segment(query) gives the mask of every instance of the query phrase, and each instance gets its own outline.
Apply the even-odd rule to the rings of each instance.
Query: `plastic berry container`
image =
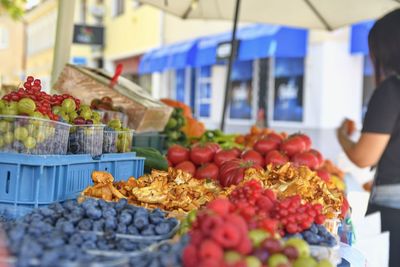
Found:
[[[70,130],[69,138],[68,143],[68,154],[89,154],[93,157],[101,156],[102,152],[103,144],[103,135],[104,125],[99,125],[92,124],[88,125],[73,125]]]
[[[0,115],[0,152],[19,153],[41,155],[49,155],[54,154],[63,155],[67,153],[68,139],[70,129],[70,125],[65,123],[39,118],[24,116]]]
[[[110,130],[106,129],[105,131],[104,129],[103,140],[103,153],[124,153],[131,152],[132,148],[133,130],[119,131]]]

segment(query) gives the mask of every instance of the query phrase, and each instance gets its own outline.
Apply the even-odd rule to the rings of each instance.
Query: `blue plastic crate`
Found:
[[[97,159],[93,159],[90,155],[32,155],[20,154],[0,153],[0,212],[7,210],[18,215],[24,214],[33,208],[57,202],[61,202],[70,199],[76,198],[87,186],[92,185],[91,173],[96,170],[106,171],[111,173],[117,181],[125,180],[132,176],[137,178],[143,175],[145,158],[136,157],[136,153],[105,154]]]

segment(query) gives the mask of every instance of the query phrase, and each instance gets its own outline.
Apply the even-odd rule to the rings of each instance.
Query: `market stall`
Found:
[[[0,182],[3,189],[0,193],[0,212],[5,253],[0,262],[14,266],[188,266],[311,267],[347,266],[341,255],[342,242],[351,245],[352,228],[348,223],[350,215],[343,172],[312,147],[312,140],[304,134],[289,135],[255,127],[246,135],[228,135],[218,130],[208,130],[194,118],[189,107],[179,102],[168,99],[156,102],[144,90],[122,80],[110,84],[112,77],[104,72],[67,65],[54,88],[63,93],[51,95],[41,91],[41,81],[29,76],[21,88],[5,95],[0,101]],[[165,144],[152,145],[150,138],[140,146],[134,133],[148,131],[165,137]],[[108,116],[102,116],[97,110],[102,110]]]

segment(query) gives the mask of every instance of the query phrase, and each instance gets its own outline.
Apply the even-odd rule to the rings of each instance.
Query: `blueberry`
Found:
[[[116,216],[117,214],[116,210],[110,207],[111,208],[106,208],[103,212],[103,217],[106,218],[111,218]]]
[[[56,221],[55,228],[58,229],[62,229],[63,226],[65,222],[66,222],[68,221],[64,218],[60,218]]]
[[[318,234],[318,230],[319,231],[317,226],[314,224],[312,224],[311,228],[309,230],[314,233],[317,234]]]
[[[39,221],[43,220],[43,215],[42,215],[38,213],[33,213],[30,217],[32,222],[33,221]]]
[[[174,255],[162,254],[158,257],[162,266],[175,266],[179,265],[177,263],[176,257]]]
[[[107,218],[105,222],[105,228],[104,226],[105,231],[111,231],[117,228],[117,220],[114,218]]]
[[[118,248],[127,251],[133,251],[138,249],[137,243],[134,242],[130,240],[126,239],[121,239],[118,244]]]
[[[153,258],[147,266],[150,267],[162,267],[162,266],[158,259],[157,258]]]
[[[90,218],[96,220],[101,218],[102,217],[102,213],[101,209],[93,207],[86,209],[86,215]]]
[[[58,262],[58,261],[60,257],[60,251],[55,249],[47,251],[46,251],[41,259],[41,261],[40,265],[43,266],[54,266],[55,263]]]
[[[81,207],[76,205],[71,211],[71,214],[75,214],[81,216],[82,218],[85,214],[85,212],[83,208]]]
[[[92,232],[85,232],[83,233],[82,234],[82,238],[86,241],[95,241],[97,240],[97,236],[96,233]]]
[[[149,216],[150,222],[153,224],[157,224],[163,221],[164,219],[164,217],[159,215],[160,214],[156,214],[152,213]]]
[[[128,234],[133,235],[139,235],[139,231],[138,230],[134,225],[130,225],[127,230]]]
[[[45,216],[43,217],[48,217],[53,215],[55,213],[54,210],[51,209],[47,207],[43,208],[41,208],[40,211],[41,215]]]
[[[112,241],[116,239],[116,233],[113,231],[107,231],[105,232],[104,233],[103,237],[105,240]]]
[[[63,246],[65,243],[64,239],[61,237],[54,237],[50,239],[46,246],[48,248],[55,248]]]
[[[22,243],[22,245],[20,249],[20,252],[21,256],[31,258],[35,258],[41,256],[43,253],[43,248],[38,242],[31,240],[26,240],[26,241]]]
[[[168,234],[171,230],[170,224],[166,222],[161,222],[163,223],[160,223],[155,226],[155,230],[156,234],[160,235],[164,235]]]
[[[122,212],[120,216],[119,217],[119,221],[121,224],[128,225],[132,222],[132,215],[130,213],[126,212]]]
[[[108,202],[103,199],[99,199],[98,201],[98,205],[102,208],[109,207],[110,205]]]
[[[101,220],[94,221],[93,223],[92,230],[95,231],[101,232],[104,231],[104,226],[105,222],[102,218]]]
[[[97,200],[93,199],[94,198],[89,198],[87,199],[83,202],[81,204],[82,207],[86,210],[92,207],[98,207],[98,203]]]
[[[142,229],[144,226],[149,224],[149,222],[148,218],[147,213],[139,212],[139,209],[135,214],[133,223],[138,229]]]
[[[152,224],[149,225],[145,225],[141,231],[141,234],[145,236],[151,236],[155,235],[155,231],[154,227],[155,229],[154,225],[150,225]]]
[[[71,234],[75,232],[75,230],[74,226],[72,222],[67,221],[62,225],[62,229],[63,233],[67,234]]]
[[[96,249],[96,247],[97,247],[95,242],[93,241],[87,240],[89,241],[84,241],[81,246],[81,248],[85,250]]]
[[[73,154],[77,154],[79,153],[81,148],[79,143],[77,142],[70,142],[68,146],[68,151]]]
[[[97,248],[100,250],[109,250],[110,247],[109,246],[107,241],[105,240],[98,240],[97,243]]]
[[[78,229],[86,231],[90,231],[92,228],[92,223],[90,219],[81,219],[83,220],[79,221],[78,225]]]
[[[69,245],[65,245],[62,249],[62,253],[65,259],[69,261],[75,261],[76,257],[77,259],[77,254],[80,249],[79,247],[74,245],[68,244]]]
[[[119,211],[120,211],[125,208],[128,204],[127,199],[121,198],[115,205],[115,209]]]
[[[50,205],[49,208],[54,210],[55,212],[62,213],[64,209],[64,207],[59,203],[54,203]]]
[[[117,233],[122,234],[126,234],[127,232],[127,226],[124,224],[118,224],[117,229]]]
[[[78,246],[83,243],[84,240],[83,239],[80,233],[76,233],[72,235],[69,239],[69,243],[73,245],[78,245]]]

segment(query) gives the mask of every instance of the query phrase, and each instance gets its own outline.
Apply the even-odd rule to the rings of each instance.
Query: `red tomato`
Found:
[[[319,161],[319,165],[321,166],[324,162],[324,158],[320,152],[314,149],[311,149],[309,152],[313,154],[317,157]]]
[[[228,150],[222,150],[216,153],[214,157],[214,162],[217,166],[221,166],[225,161],[227,161],[238,158],[239,155],[238,155],[236,150],[232,149]]]
[[[218,179],[219,169],[217,165],[213,163],[208,163],[201,166],[197,169],[195,174],[194,177],[200,179],[211,179],[216,180]]]
[[[220,145],[216,143],[213,143],[209,142],[211,143],[207,143],[204,145],[208,147],[212,150],[213,150],[214,153],[216,153],[221,150],[221,149]]]
[[[296,135],[292,135],[292,137],[299,137],[304,141],[306,146],[306,150],[304,151],[306,151],[310,150],[312,145],[312,141],[311,141],[310,137],[304,134],[294,134]]]
[[[274,151],[270,151],[265,157],[265,164],[267,165],[271,164],[278,165],[282,165],[288,162],[289,160],[287,156],[281,152],[277,150],[272,150]]]
[[[296,154],[304,152],[306,149],[306,144],[302,137],[295,136],[287,139],[282,143],[280,147],[281,151],[285,153],[287,156],[291,157],[295,155]]]
[[[256,165],[255,166],[253,162],[245,161],[241,159],[233,159],[222,164],[219,170],[219,181],[222,186],[226,187],[231,185],[235,185],[239,183],[244,179],[245,171],[246,169],[251,168],[260,168],[260,167]]]
[[[253,148],[255,150],[263,155],[267,154],[270,151],[278,149],[280,143],[273,139],[265,138],[264,139],[258,140],[255,144]]]
[[[267,139],[276,141],[279,144],[281,144],[283,140],[283,139],[282,135],[280,135],[276,133],[271,133],[267,135]]]
[[[196,167],[195,166],[192,162],[188,161],[184,161],[175,166],[175,169],[179,169],[185,172],[189,173],[193,176],[194,175],[196,171]]]
[[[264,166],[264,159],[261,154],[256,151],[252,150],[249,150],[244,152],[243,153],[241,157],[241,158],[247,161],[250,161],[254,163],[254,165],[263,166]]]
[[[295,165],[300,166],[306,166],[313,170],[314,170],[318,169],[319,165],[319,161],[317,157],[312,153],[308,152],[302,152],[304,153],[299,153],[294,155],[291,160]]]
[[[192,147],[190,153],[190,159],[194,164],[199,165],[207,163],[212,161],[215,153],[214,150],[207,146],[203,146],[201,145]]]
[[[331,180],[331,176],[330,176],[329,172],[328,172],[325,170],[324,170],[321,169],[317,171],[317,175],[323,180],[326,182],[329,182]]]
[[[189,160],[189,150],[179,145],[172,145],[168,150],[167,155],[167,159],[171,161],[171,163],[175,165],[181,163],[181,162]]]

